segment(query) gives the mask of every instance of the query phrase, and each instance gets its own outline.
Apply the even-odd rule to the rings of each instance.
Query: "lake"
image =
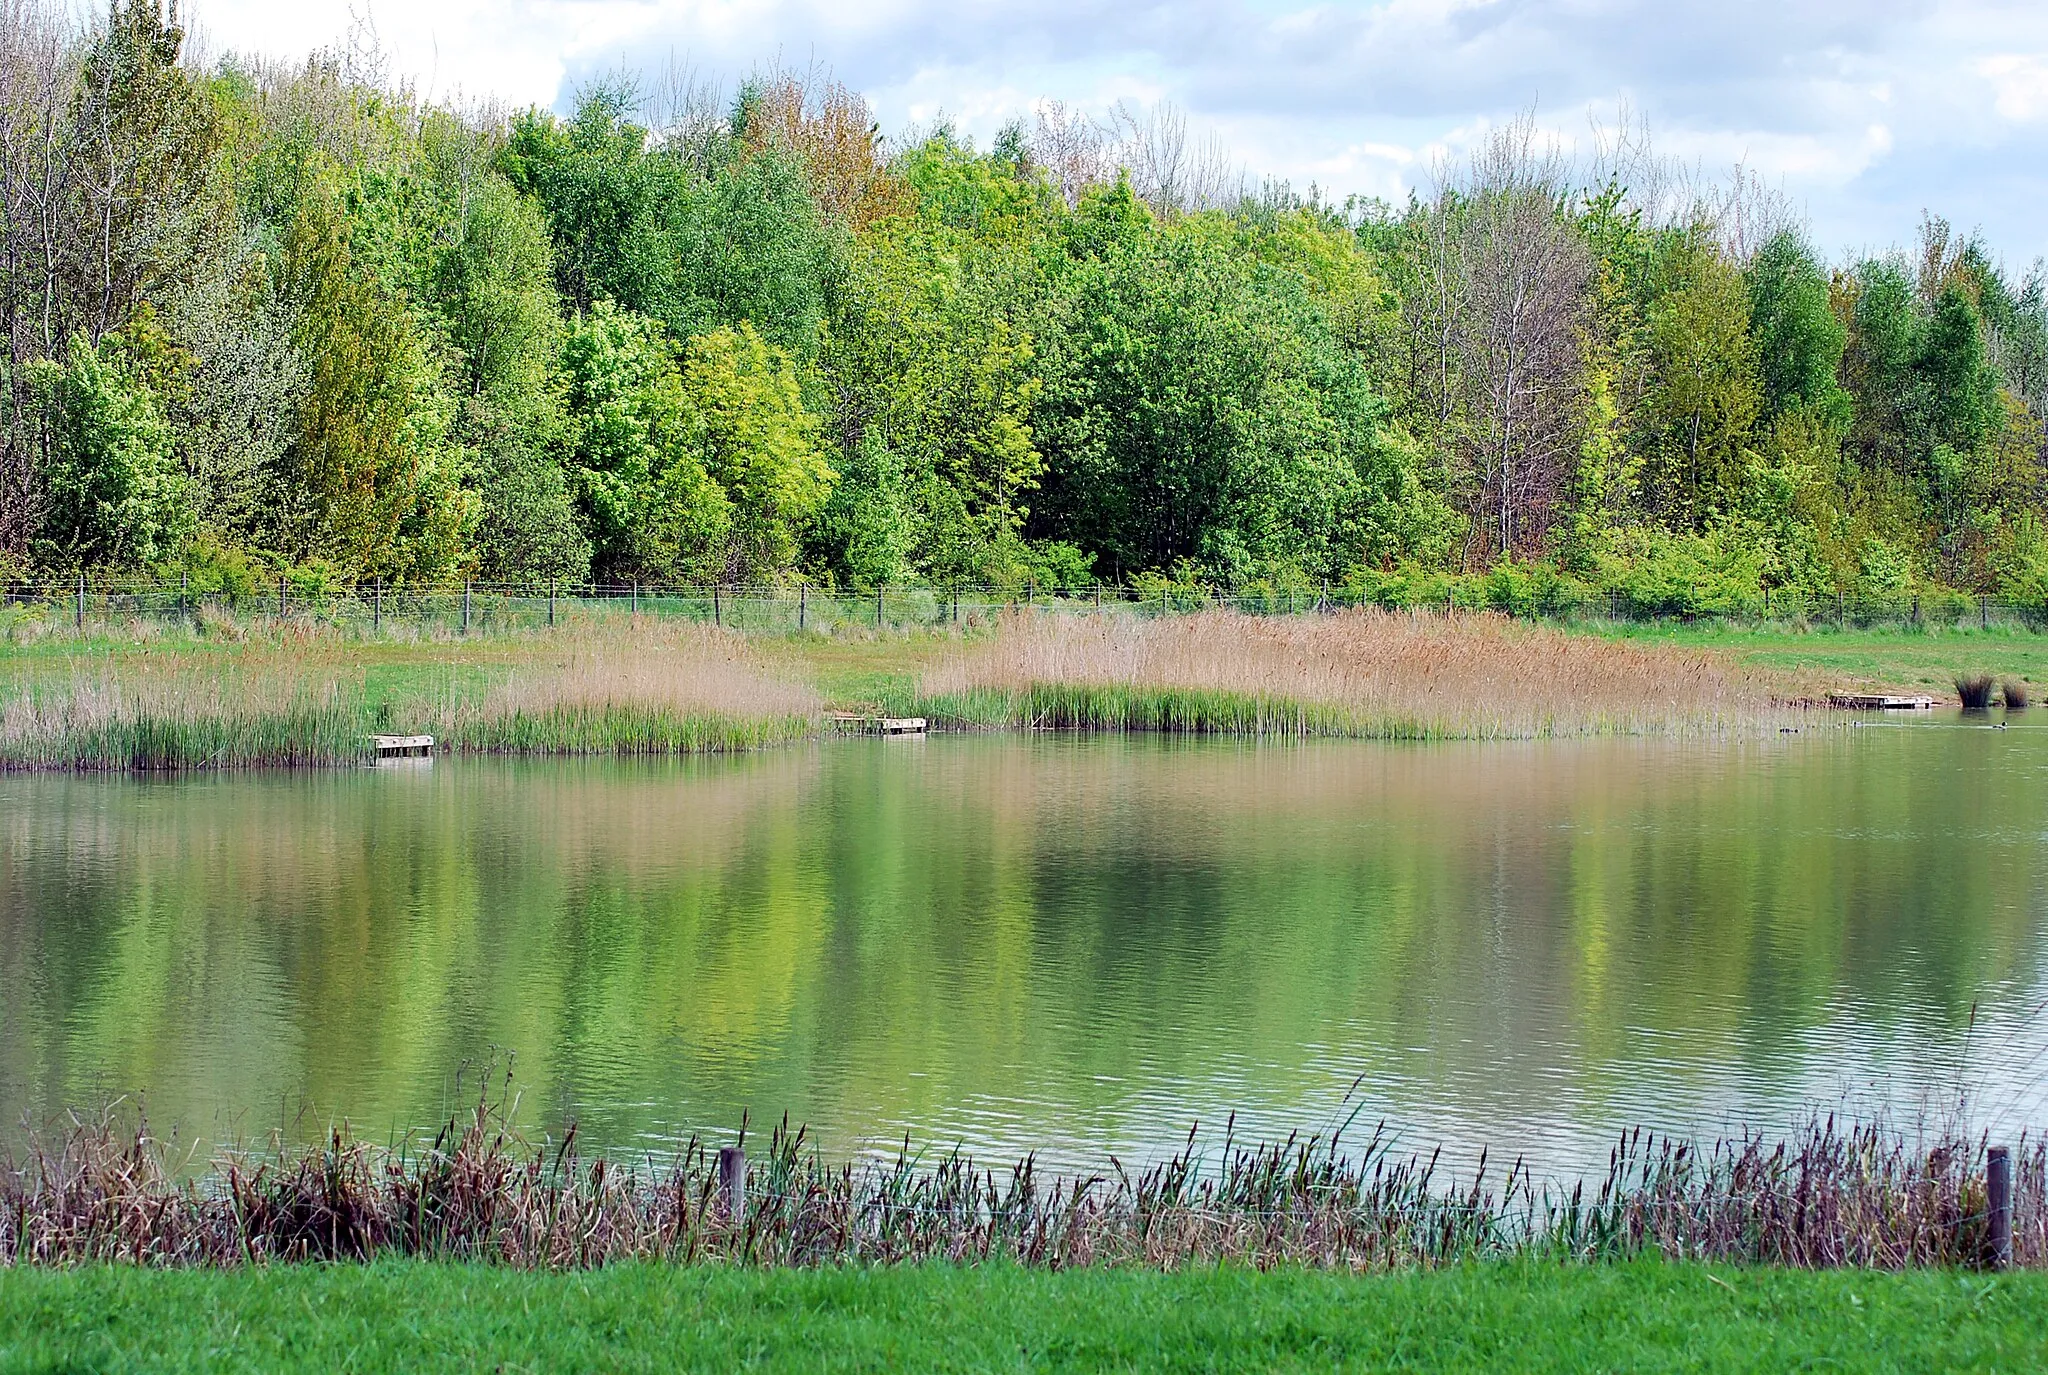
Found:
[[[536,1137],[577,1121],[586,1143],[636,1153],[790,1114],[836,1154],[913,1144],[1088,1167],[1162,1155],[1199,1122],[1210,1138],[1322,1130],[1353,1116],[1466,1164],[1483,1144],[1561,1177],[1603,1164],[1613,1134],[1631,1124],[1692,1134],[1781,1125],[1813,1104],[1916,1117],[1969,1098],[1973,1120],[2003,1136],[2048,1126],[2048,730],[1947,718],[1742,741],[1267,745],[1161,738],[1029,736],[833,741],[750,757],[679,762],[437,760],[428,766],[159,779],[0,776],[0,1111],[10,1125],[140,1092],[155,1128],[189,1138],[318,1137],[340,1117],[375,1139],[434,1123],[472,1097],[484,1069],[520,1088],[520,1119]]]

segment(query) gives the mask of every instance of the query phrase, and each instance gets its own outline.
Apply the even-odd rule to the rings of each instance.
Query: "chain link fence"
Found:
[[[1561,624],[1780,623],[1847,628],[1918,626],[2048,629],[2048,603],[1941,592],[1921,595],[1805,594],[1773,589],[1720,601],[1683,591],[1647,597],[1624,590],[1590,592],[1570,587],[1512,593],[1455,583],[1429,599],[1340,587],[1218,589],[1187,586],[887,586],[857,591],[823,589],[805,584],[680,586],[647,584],[495,583],[309,586],[282,579],[274,587],[206,588],[181,580],[81,579],[0,582],[0,620],[87,629],[125,618],[262,618],[374,630],[390,625],[480,632],[536,629],[574,621],[635,615],[703,621],[748,631],[787,632],[862,627],[887,629],[983,623],[1006,609],[1025,607],[1068,613],[1108,612],[1153,617],[1226,609],[1252,615],[1297,615],[1372,605],[1392,610],[1483,611]]]

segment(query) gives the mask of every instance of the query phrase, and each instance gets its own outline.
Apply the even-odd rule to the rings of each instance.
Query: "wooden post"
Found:
[[[1845,627],[1845,593],[1839,587],[1837,596],[1838,604],[1838,630]]]
[[[78,575],[77,584],[75,614],[75,624],[77,629],[82,632],[84,624],[86,592],[86,580],[85,575],[81,569]]]
[[[799,628],[800,632],[806,629],[807,621],[807,582],[800,580],[799,599]]]
[[[637,617],[638,612],[639,590],[639,586],[636,578],[632,584],[631,605],[631,611],[633,615]]]
[[[1989,1149],[1987,1160],[1987,1211],[1988,1229],[1986,1263],[1994,1270],[2008,1269],[2012,1260],[2011,1181],[2011,1163],[2009,1147],[1995,1146]]]
[[[876,596],[876,618],[875,623],[878,629],[883,625],[884,611],[884,585],[878,582]]]
[[[1099,581],[1094,588],[1093,599],[1095,609],[1099,610],[1102,604],[1101,587]]]
[[[557,580],[551,576],[550,581],[548,603],[548,626],[553,627],[556,622],[556,610]]]
[[[728,1225],[736,1227],[744,1222],[746,1203],[746,1168],[743,1148],[738,1146],[720,1148],[717,1163],[718,1191]]]
[[[190,609],[189,580],[189,572],[181,573],[181,585],[180,602],[181,610],[189,613]]]
[[[278,614],[281,619],[287,616],[287,587],[285,575],[280,574],[279,581]]]
[[[953,615],[952,619],[957,626],[960,620],[959,597],[959,586],[956,582],[953,592]]]
[[[714,621],[716,625],[722,626],[722,609],[719,585],[713,584],[713,597]]]
[[[374,580],[373,625],[373,631],[381,631],[381,607],[382,597],[381,574]]]
[[[462,631],[467,634],[471,624],[471,583],[466,578],[462,601]]]
[[[1988,595],[1980,595],[1980,629],[1988,629]]]

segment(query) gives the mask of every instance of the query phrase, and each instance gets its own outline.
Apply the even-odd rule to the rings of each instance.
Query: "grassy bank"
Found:
[[[814,692],[764,669],[738,636],[692,623],[621,622],[499,639],[366,642],[326,630],[282,628],[227,640],[161,635],[60,646],[46,640],[15,651],[0,682],[0,767],[156,770],[353,763],[368,757],[370,733],[429,733],[452,752],[523,754],[678,754],[743,750],[808,736],[816,731],[820,705]]]
[[[2048,684],[2048,635],[2013,626],[1972,626],[1853,628],[1775,623],[1754,626],[1701,620],[1689,625],[1676,622],[1606,627],[1598,633],[1628,644],[1704,652],[1781,680],[1817,686],[1859,685],[1929,693],[1952,699],[1956,677],[1976,672]]]
[[[1616,734],[1696,734],[1771,728],[1794,717],[1784,685],[1710,652],[1678,645],[1639,645],[1506,620],[1500,616],[1359,610],[1298,617],[1257,617],[1222,611],[1151,620],[1125,616],[1007,615],[989,640],[964,649],[920,678],[918,705],[930,717],[974,726],[1146,730],[1265,736],[1350,736],[1366,738],[1516,738]]]
[[[448,1264],[275,1268],[230,1275],[97,1266],[69,1271],[0,1271],[0,1372],[121,1371],[821,1370],[1431,1370],[2020,1371],[2048,1361],[2048,1276],[1795,1271],[1646,1263],[1594,1268],[1508,1263],[1358,1278],[1288,1269],[1203,1268],[1175,1274],[1091,1270],[1050,1273],[1006,1266],[772,1271],[628,1265],[575,1276]]]
[[[527,1144],[511,1129],[504,1105],[485,1101],[432,1139],[379,1147],[336,1132],[328,1143],[222,1155],[195,1176],[139,1123],[78,1122],[0,1162],[0,1258],[38,1267],[116,1261],[175,1268],[232,1269],[273,1262],[463,1259],[568,1271],[636,1261],[787,1266],[999,1261],[1058,1270],[1101,1266],[1171,1270],[1216,1263],[1379,1271],[1508,1258],[1604,1263],[1642,1258],[1887,1269],[1979,1265],[1989,1256],[1986,1144],[1959,1131],[1841,1124],[1827,1116],[1780,1140],[1751,1135],[1698,1144],[1633,1132],[1618,1140],[1606,1177],[1561,1188],[1534,1180],[1520,1163],[1480,1160],[1464,1173],[1436,1153],[1402,1154],[1388,1135],[1293,1137],[1269,1144],[1189,1141],[1184,1151],[1141,1170],[1111,1161],[1095,1174],[1045,1172],[1031,1159],[992,1168],[957,1152],[833,1163],[785,1128],[755,1142],[735,1201],[713,1155],[696,1139],[648,1160],[583,1159],[573,1141]],[[2010,1259],[2021,1267],[2048,1267],[2048,1148],[2022,1137],[2011,1154]]]
[[[262,617],[103,621],[84,637],[49,628],[0,642],[0,768],[155,769],[355,763],[370,731],[427,732],[458,752],[668,754],[751,749],[815,735],[826,707],[930,716],[939,728],[1143,730],[1261,737],[1464,738],[1762,733],[1815,720],[1791,703],[1843,687],[1887,686],[1953,698],[1956,678],[1973,672],[2048,683],[2048,637],[2012,628],[1838,630],[1824,626],[1600,626],[1563,630],[1481,614],[1349,612],[1272,618],[1216,612],[1149,620],[1122,613],[1058,615],[1029,611],[1001,616],[995,626],[740,632],[651,615],[579,614],[557,629],[431,631],[394,621],[381,633]]]

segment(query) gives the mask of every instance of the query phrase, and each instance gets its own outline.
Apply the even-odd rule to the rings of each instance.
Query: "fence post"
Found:
[[[720,1148],[717,1161],[718,1188],[726,1219],[730,1226],[737,1227],[744,1222],[746,1203],[746,1168],[743,1148],[738,1146]]]
[[[464,587],[462,603],[462,631],[467,633],[471,625],[471,582],[466,578]]]
[[[81,569],[78,575],[77,584],[75,614],[75,624],[77,629],[82,632],[84,624],[86,589],[86,580],[85,575]]]
[[[722,626],[722,608],[720,586],[714,582],[713,589],[713,597],[714,621],[715,625]]]
[[[875,624],[878,629],[882,627],[884,615],[884,584],[878,583],[876,593],[876,617]]]
[[[1845,592],[1838,587],[1837,599],[1838,605],[1838,630],[1845,628],[1846,623],[1845,600]]]
[[[279,582],[278,614],[281,620],[287,616],[287,585],[285,576],[280,573]]]
[[[181,576],[180,604],[181,610],[189,614],[191,608],[189,590],[189,572],[183,572]]]
[[[1988,595],[1980,594],[1980,629],[1988,629]]]
[[[548,626],[553,627],[556,623],[556,613],[557,579],[551,576],[549,587],[548,606]]]
[[[373,631],[381,631],[381,609],[382,597],[381,574],[374,580]]]
[[[1911,621],[1915,625],[1919,624],[1921,618],[1920,611],[1920,596],[1916,594],[1912,598]]]
[[[956,580],[952,598],[953,604],[953,622],[957,625],[960,620],[959,594],[960,588]]]
[[[799,600],[799,632],[805,630],[807,625],[807,581],[800,581]]]
[[[1995,1146],[1989,1149],[1987,1160],[1987,1193],[1988,1241],[1986,1261],[1992,1269],[2007,1269],[2012,1261],[2011,1184],[2011,1163],[2009,1147]]]
[[[631,605],[631,611],[633,615],[637,617],[638,612],[639,590],[639,586],[636,578],[632,584]]]

